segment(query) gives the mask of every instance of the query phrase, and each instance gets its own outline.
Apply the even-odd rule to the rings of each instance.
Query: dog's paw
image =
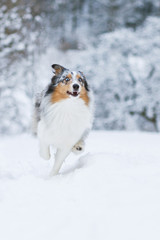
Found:
[[[84,142],[83,141],[79,141],[78,143],[73,146],[72,151],[74,154],[81,154],[84,150]]]

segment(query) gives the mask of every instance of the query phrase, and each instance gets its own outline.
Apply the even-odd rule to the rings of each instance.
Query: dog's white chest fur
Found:
[[[38,128],[38,133],[39,137],[43,139],[46,143],[47,144],[55,146],[56,148],[71,147],[82,137],[86,130],[90,128],[92,123],[92,118],[91,113],[88,106],[85,104],[83,100],[79,98],[75,99],[69,98],[70,99],[63,100],[54,104],[50,104],[46,108],[42,110],[42,117],[39,123]]]

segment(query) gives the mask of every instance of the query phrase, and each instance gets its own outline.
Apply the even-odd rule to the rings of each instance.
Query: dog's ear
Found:
[[[89,86],[87,82],[86,78],[83,72],[79,71],[79,72],[83,78],[84,82],[85,89],[88,91],[89,91]]]
[[[51,67],[53,68],[55,75],[61,75],[65,69],[63,66],[57,64],[53,64]]]

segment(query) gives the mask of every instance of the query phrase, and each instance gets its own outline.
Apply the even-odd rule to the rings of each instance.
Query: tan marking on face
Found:
[[[70,83],[69,83],[66,85],[62,83],[59,83],[56,87],[53,93],[52,92],[51,101],[53,103],[55,103],[65,99],[69,98],[69,94],[68,96],[67,91],[70,91]]]
[[[80,74],[77,74],[76,77],[77,79],[82,78]]]
[[[72,76],[71,73],[69,73],[66,77],[70,78],[71,80]]]
[[[82,88],[81,86],[80,98],[84,101],[87,106],[89,105],[89,99],[87,91],[84,86]]]

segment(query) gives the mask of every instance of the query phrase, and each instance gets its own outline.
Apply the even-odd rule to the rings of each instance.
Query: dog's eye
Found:
[[[70,78],[66,77],[65,80],[66,82],[70,81]]]
[[[83,81],[82,78],[79,78],[78,81],[81,82]]]

